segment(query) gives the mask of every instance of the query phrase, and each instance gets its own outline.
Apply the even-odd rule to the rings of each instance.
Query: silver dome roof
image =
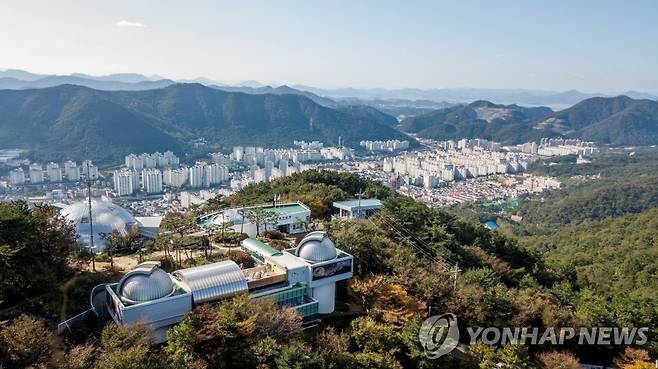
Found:
[[[174,289],[173,283],[168,273],[160,268],[160,262],[146,262],[141,264],[123,276],[117,286],[117,292],[124,303],[132,304],[150,301],[171,295]]]
[[[337,251],[334,243],[330,240],[325,232],[320,231],[316,231],[308,234],[298,245],[296,249],[296,255],[310,262],[320,262],[335,259],[337,255]]]
[[[128,229],[137,223],[136,219],[125,209],[108,201],[92,201],[92,211],[94,242],[99,251],[105,250],[106,242],[101,236],[103,234],[108,234],[115,230],[125,236],[128,232]],[[63,209],[60,214],[74,224],[76,233],[80,237],[80,241],[87,247],[90,243],[91,234],[89,220],[89,206],[87,202],[77,202]]]

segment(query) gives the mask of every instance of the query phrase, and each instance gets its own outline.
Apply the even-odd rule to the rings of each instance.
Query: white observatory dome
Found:
[[[296,249],[296,255],[310,262],[320,262],[335,259],[337,255],[337,251],[333,241],[331,241],[325,232],[320,231],[316,231],[308,234],[298,245]]]
[[[117,293],[125,303],[132,304],[150,301],[171,295],[173,292],[173,283],[168,273],[161,269],[159,262],[146,262],[139,265],[122,277],[117,286]]]
[[[93,224],[94,245],[97,251],[101,251],[105,249],[106,241],[101,238],[101,234],[108,234],[115,229],[123,235],[127,234],[128,230],[138,224],[135,218],[125,209],[108,201],[92,201],[91,209]],[[80,202],[69,205],[59,213],[75,224],[75,230],[81,243],[89,248],[91,235],[89,217],[89,206],[87,202]]]

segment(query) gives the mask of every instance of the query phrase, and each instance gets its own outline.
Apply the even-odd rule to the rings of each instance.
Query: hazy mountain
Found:
[[[0,89],[28,89],[45,88],[68,84],[82,86],[100,90],[142,90],[160,88],[176,83],[170,80],[160,80],[154,81],[146,80],[138,82],[126,82],[110,80],[102,80],[85,78],[78,75],[72,75],[70,76],[48,76],[31,81],[19,80],[15,78],[0,78]],[[102,77],[93,77],[97,79]]]
[[[250,94],[223,91],[198,84],[175,84],[165,88],[140,91],[101,91],[79,86],[64,85],[51,88],[22,90],[0,90],[0,147],[17,147],[32,150],[32,155],[43,160],[80,159],[87,157],[102,161],[116,160],[126,153],[169,149],[180,152],[191,139],[205,138],[209,144],[208,150],[243,145],[291,146],[296,139],[319,140],[328,144],[337,144],[339,135],[347,146],[358,147],[360,139],[407,139],[416,145],[414,140],[391,127],[394,118],[368,107],[334,109],[322,106],[303,96],[298,95]]]
[[[375,108],[385,113],[396,117],[399,119],[424,114],[437,109],[446,108],[455,105],[447,102],[439,102],[428,100],[387,99],[375,99],[343,98],[337,100],[337,104],[350,105],[363,105]]]
[[[556,108],[565,108],[585,99],[598,96],[610,96],[603,93],[584,93],[576,90],[562,91],[564,92],[554,91],[515,89],[460,88],[426,89],[407,88],[403,89],[384,89],[380,88],[362,89],[353,88],[323,89],[302,85],[293,85],[294,88],[308,91],[335,99],[348,98],[356,98],[369,100],[376,99],[392,99],[425,100],[454,103],[467,103],[479,100],[486,100],[500,104],[517,104],[529,106],[548,106]],[[632,92],[638,96],[642,94],[642,98],[658,99],[654,94]]]
[[[525,134],[526,129],[522,128],[528,124],[552,113],[551,108],[541,107],[521,107],[517,105],[499,105],[486,101],[477,101],[467,105],[461,105],[437,110],[421,115],[405,119],[401,123],[401,130],[418,134],[417,136],[437,139],[484,138],[506,142],[518,140]]]
[[[17,79],[18,78],[10,77],[0,77],[0,90],[5,89],[20,89],[23,87],[33,82],[31,82]]]
[[[77,77],[98,81],[109,81],[129,83],[136,83],[148,81],[152,81],[152,79],[141,74],[133,73],[119,73],[101,76],[94,76],[81,73],[74,73],[70,76]]]
[[[6,70],[0,70],[0,78],[11,78],[24,81],[33,81],[47,76],[48,75],[37,74],[21,70],[15,69],[8,69]]]
[[[211,87],[230,92],[241,92],[251,94],[274,94],[278,95],[287,94],[291,94],[304,96],[319,104],[326,106],[335,106],[336,102],[328,98],[319,96],[311,92],[295,89],[285,85],[277,87],[267,86],[257,87],[235,86],[227,86],[209,85]]]
[[[235,86],[243,87],[247,87],[256,88],[265,87],[265,85],[257,81],[251,80],[247,80],[249,81],[244,81],[237,83],[235,83]]]
[[[641,145],[658,143],[658,102],[651,100],[635,100],[625,96],[616,97],[598,97],[586,99],[567,109],[552,113],[549,108],[526,108],[515,105],[497,105],[484,101],[438,110],[422,115],[404,120],[401,124],[403,130],[424,137],[439,139],[451,139],[463,137],[474,138],[478,137],[491,139],[505,143],[519,143],[544,137],[560,136],[580,138],[605,144],[622,145]]]
[[[198,83],[203,84],[207,86],[227,86],[226,84],[218,82],[208,78],[204,77],[196,77],[198,78],[190,79],[180,79],[176,81],[179,83]]]

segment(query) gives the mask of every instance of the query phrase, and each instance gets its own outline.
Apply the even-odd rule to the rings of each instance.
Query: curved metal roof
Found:
[[[122,301],[128,304],[133,304],[150,301],[171,295],[174,290],[172,281],[168,273],[161,269],[159,262],[146,262],[139,265],[124,275],[119,282],[116,290]]]
[[[241,246],[246,249],[250,251],[258,254],[262,256],[275,256],[282,255],[282,252],[266,244],[255,238],[247,238],[241,242]]]
[[[308,234],[298,245],[296,249],[296,255],[301,258],[313,262],[320,262],[335,259],[337,255],[337,251],[334,243],[330,240],[325,232],[320,231],[316,231]]]
[[[247,280],[242,271],[236,263],[229,260],[224,261],[192,268],[183,269],[175,271],[172,275],[184,285],[192,294],[194,303],[197,304],[233,296],[239,294],[248,292],[248,287]]]

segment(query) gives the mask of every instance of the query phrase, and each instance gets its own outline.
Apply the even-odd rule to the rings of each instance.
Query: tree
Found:
[[[394,355],[399,352],[401,346],[398,336],[394,327],[380,323],[369,317],[360,317],[352,321],[351,326],[352,331],[351,336],[358,348],[365,352],[371,352]]]
[[[8,325],[0,330],[0,341],[6,349],[10,360],[15,364],[24,367],[45,363],[50,352],[54,339],[54,334],[46,328],[45,323],[42,321],[26,315],[22,315],[11,321]]]
[[[37,207],[31,210],[24,201],[9,203],[0,203],[0,306],[6,307],[5,303],[19,304],[28,299],[53,290],[59,278],[63,276],[66,269],[66,261],[69,254],[76,244],[76,237],[72,225],[62,217],[58,215],[49,207]]]
[[[620,358],[614,359],[615,366],[624,369],[651,369],[655,368],[655,364],[650,361],[649,353],[646,350],[627,347],[623,353]]]
[[[261,224],[264,224],[266,220],[269,215],[268,212],[261,207],[251,207],[253,208],[243,209],[242,215],[248,219],[250,223],[254,224],[256,227],[256,234],[260,236],[260,228]]]
[[[521,344],[507,344],[498,350],[497,355],[500,361],[507,367],[521,369],[530,367],[529,356],[528,350],[526,346]]]
[[[91,344],[86,344],[82,345],[76,346],[69,350],[66,354],[63,359],[58,365],[63,369],[84,369],[91,368],[93,364],[94,360],[96,356],[96,348]]]
[[[258,337],[254,332],[256,332],[256,317],[248,313],[250,299],[244,296],[239,296],[223,302],[218,307],[207,304],[199,306],[178,325],[172,328],[168,334],[167,350],[178,363],[203,363],[209,367],[235,367],[246,364],[250,357],[250,350],[252,345]]]
[[[383,276],[376,276],[363,280],[356,278],[350,281],[349,286],[351,292],[370,316],[389,325],[398,326],[404,326],[415,314],[425,310],[425,305],[407,293],[403,287],[398,284],[390,282],[388,278]]]
[[[505,367],[516,368],[521,369],[530,367],[529,356],[527,348],[523,345],[519,344],[507,344],[502,347],[497,349],[493,346],[486,345],[481,342],[470,345],[467,355],[467,359],[471,362],[477,365],[481,369],[489,369],[497,367],[501,364]]]
[[[281,346],[273,337],[265,337],[257,342],[251,347],[251,350],[254,367],[257,369],[264,369],[275,368],[275,361],[280,354]]]
[[[486,345],[481,342],[477,342],[470,345],[468,349],[467,355],[467,359],[478,366],[481,369],[491,369],[495,367],[498,363],[498,359],[496,356],[496,349],[492,346]]]
[[[111,231],[109,234],[103,233],[99,234],[102,239],[106,240],[106,250],[108,253],[110,260],[110,267],[113,268],[113,257],[115,252],[125,250],[137,250],[141,248],[142,244],[142,240],[137,229],[131,228],[124,235],[116,229]]]
[[[580,369],[581,365],[578,360],[572,353],[566,352],[551,351],[549,352],[543,352],[537,355],[537,359],[543,368],[548,369]]]
[[[218,195],[212,198],[207,201],[204,207],[204,211],[213,211],[217,210],[224,209],[230,205],[226,202],[226,198],[223,194],[218,194]]]
[[[279,342],[287,342],[300,336],[302,331],[301,327],[302,319],[298,312],[294,308],[288,307],[279,308],[276,303],[275,299],[264,299],[251,300],[247,313],[256,317],[256,329],[259,335],[272,338]]]
[[[350,335],[346,332],[337,333],[333,327],[327,327],[315,337],[315,344],[323,353],[330,355],[337,355],[349,353]]]
[[[274,212],[265,211],[265,212],[263,220],[264,230],[266,234],[267,232],[267,226],[270,225],[274,226],[278,223],[279,215],[278,213]]]
[[[222,218],[221,219],[220,223],[213,226],[213,232],[215,228],[219,229],[221,236],[222,242],[225,242],[225,233],[232,230],[234,223],[233,221],[226,221],[225,218],[224,212],[222,212],[218,215]]]
[[[133,325],[121,326],[110,324],[105,327],[101,334],[101,343],[98,357],[95,367],[98,369],[148,369],[159,366],[158,361],[162,359],[152,354],[151,349],[152,338],[150,329],[144,324],[138,323]]]
[[[180,251],[189,243],[185,240],[185,236],[198,228],[195,214],[191,212],[184,213],[178,212],[171,212],[166,214],[162,221],[160,226],[162,230],[173,235],[169,240],[169,243],[165,243],[166,245],[170,245],[176,250],[177,256],[177,261],[179,265],[181,264]],[[167,253],[167,249],[165,246],[165,254]]]
[[[276,361],[276,367],[280,369],[320,369],[325,367],[324,361],[320,355],[305,344],[303,342],[295,340],[284,346],[283,347]]]

